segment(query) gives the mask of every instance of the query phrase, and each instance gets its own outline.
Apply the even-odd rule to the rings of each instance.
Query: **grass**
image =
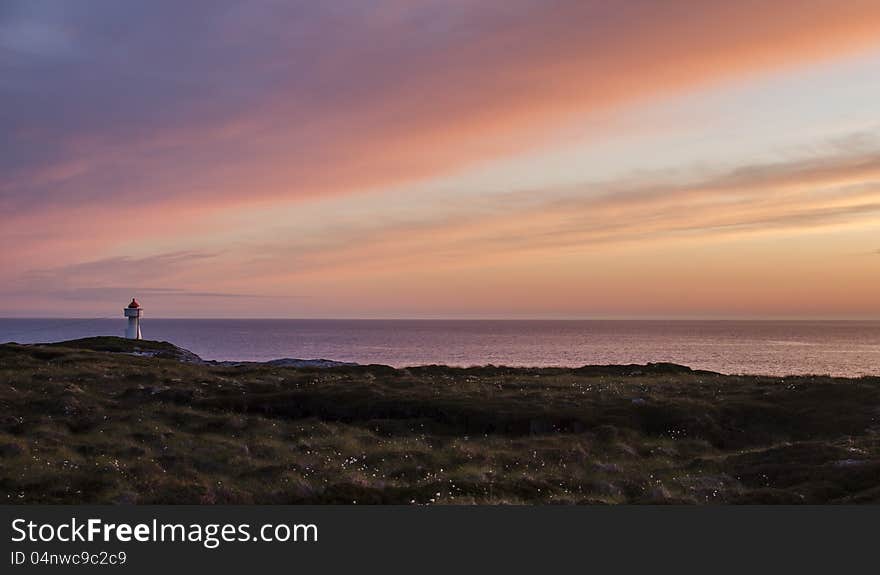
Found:
[[[0,501],[11,503],[392,503],[416,504],[659,503],[859,503],[880,501],[880,378],[726,376],[668,364],[546,369],[429,366],[397,370],[382,366],[297,368],[251,365],[233,367],[197,363],[170,344],[105,337],[42,346],[0,345]]]

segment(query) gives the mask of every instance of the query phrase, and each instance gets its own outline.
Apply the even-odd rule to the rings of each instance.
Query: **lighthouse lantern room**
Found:
[[[126,338],[133,339],[142,339],[142,336],[140,326],[140,319],[144,311],[134,297],[131,302],[124,310],[125,317],[128,318],[128,323],[126,331]]]

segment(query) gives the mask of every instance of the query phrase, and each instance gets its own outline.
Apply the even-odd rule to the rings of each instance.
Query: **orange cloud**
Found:
[[[858,238],[880,224],[880,154],[867,152],[857,155],[844,155],[746,167],[688,183],[664,183],[655,177],[649,182],[595,183],[576,188],[495,195],[493,208],[475,213],[466,200],[434,219],[415,214],[411,221],[394,216],[384,225],[380,222],[313,236],[302,232],[233,256],[248,285],[279,295],[294,285],[299,292],[321,294],[319,301],[309,300],[309,310],[318,313],[331,300],[338,314],[419,314],[430,308],[434,314],[564,315],[565,311],[587,315],[618,314],[723,315],[791,315],[880,313],[874,292],[880,269],[864,261],[869,249]]]
[[[281,79],[258,99],[258,105],[235,115],[159,126],[134,139],[119,140],[113,132],[78,138],[73,151],[83,150],[94,173],[123,163],[129,176],[110,191],[74,194],[85,204],[121,204],[135,196],[142,203],[184,204],[198,200],[201,210],[332,193],[350,193],[427,178],[535,147],[555,136],[574,118],[683,89],[840,56],[880,45],[880,4],[872,0],[804,0],[794,9],[786,3],[674,0],[658,3],[561,2],[524,9],[520,5],[473,8],[474,29],[447,46],[440,40],[433,51],[418,43],[412,21],[418,9],[391,2],[361,25],[344,28],[347,35],[310,55],[315,80],[352,94],[330,93],[324,100],[304,102],[298,93],[301,77],[295,65],[279,60],[270,63]],[[453,6],[459,17],[452,25],[468,25],[468,8]],[[413,42],[412,56],[405,50]]]
[[[567,121],[660,94],[833,57],[880,45],[880,6],[875,2],[844,3],[820,0],[799,3],[796,12],[783,3],[747,2],[679,2],[641,3],[596,23],[596,6],[588,3],[564,3],[563,8],[542,10],[503,29],[494,29],[462,46],[452,46],[420,63],[419,72],[403,78],[401,83],[381,86],[381,91],[358,106],[334,111],[330,122],[319,118],[302,127],[289,125],[291,131],[302,129],[318,143],[299,157],[289,156],[290,140],[285,133],[269,134],[260,154],[265,153],[265,168],[248,172],[248,201],[265,193],[278,198],[337,192],[347,193],[429,177],[537,146],[560,133]],[[268,117],[281,124],[296,111],[282,102],[265,109]]]

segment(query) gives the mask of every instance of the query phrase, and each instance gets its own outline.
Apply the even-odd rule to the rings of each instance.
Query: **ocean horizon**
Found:
[[[456,366],[497,365],[541,367],[670,362],[728,374],[795,375],[810,374],[852,377],[880,374],[880,321],[838,320],[587,320],[451,319],[171,319],[149,318],[142,323],[144,339],[166,341],[190,350],[207,360],[262,361],[282,358],[321,359],[398,367],[434,364]],[[0,318],[0,342],[44,343],[101,335],[123,336],[125,321],[121,319]]]

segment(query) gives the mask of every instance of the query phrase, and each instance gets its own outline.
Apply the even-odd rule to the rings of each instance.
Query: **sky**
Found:
[[[150,2],[5,0],[0,12],[0,317],[116,317],[134,295],[150,317],[359,318],[880,318],[880,2],[873,0],[724,1],[720,0],[395,0]]]

